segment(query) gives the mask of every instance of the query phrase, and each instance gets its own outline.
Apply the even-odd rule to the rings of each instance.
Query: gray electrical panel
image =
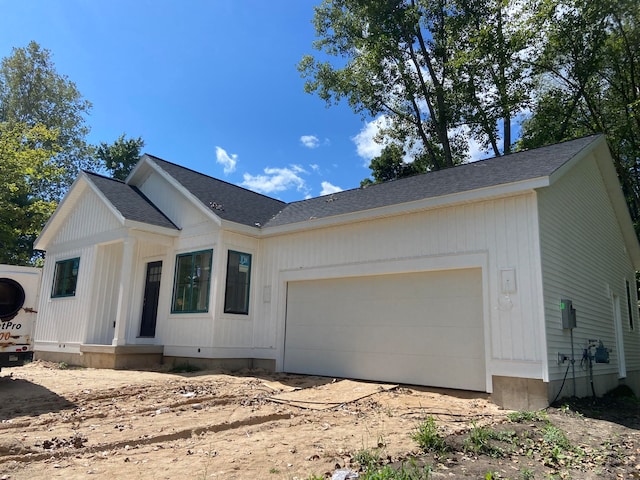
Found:
[[[560,305],[561,310],[562,314],[562,329],[571,329],[576,328],[576,311],[573,307],[572,300],[562,299]]]

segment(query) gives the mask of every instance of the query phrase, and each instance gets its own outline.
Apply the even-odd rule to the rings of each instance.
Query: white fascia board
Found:
[[[100,199],[114,216],[116,217],[120,224],[124,225],[126,220],[124,216],[115,207],[107,198],[97,186],[87,178],[87,184],[92,190]],[[81,174],[85,175],[84,173]]]
[[[85,173],[81,171],[79,175],[74,181],[61,200],[54,212],[48,220],[34,243],[34,249],[39,250],[46,251],[50,238],[58,227],[70,213],[81,196],[90,183]]]
[[[226,231],[237,233],[249,236],[256,238],[261,237],[262,232],[259,227],[254,227],[234,222],[227,220],[221,220],[220,227]]]
[[[549,186],[549,177],[545,176],[523,181],[478,189],[447,195],[429,198],[416,201],[392,205],[368,210],[364,210],[351,213],[308,220],[301,222],[272,227],[265,227],[261,232],[263,238],[298,231],[325,227],[368,220],[381,217],[392,216],[417,211],[459,204],[477,202],[500,197],[509,196]]]
[[[554,171],[549,177],[549,186],[554,183],[570,170],[578,163],[591,154],[596,150],[606,146],[606,141],[603,135],[599,139],[595,140],[584,148]]]
[[[143,168],[142,165],[150,160],[150,157],[145,153],[140,157],[138,161],[133,168],[129,173],[125,179],[124,182],[128,184],[130,184],[131,179],[137,175],[138,171],[139,170]]]
[[[159,175],[166,180],[198,209],[215,222],[219,226],[221,225],[222,219],[205,206],[200,200],[187,189],[180,184],[177,180],[159,166],[150,158],[145,156],[145,159],[153,170]]]
[[[177,237],[180,235],[180,230],[174,229],[137,221],[125,219],[124,226],[131,229],[143,231],[166,236]]]

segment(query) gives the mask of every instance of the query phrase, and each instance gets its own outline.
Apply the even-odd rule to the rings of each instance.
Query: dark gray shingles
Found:
[[[296,202],[290,204],[265,225],[269,227],[301,222],[317,218],[322,218],[448,195],[548,176],[600,137],[599,134],[562,143],[475,162],[411,177]]]
[[[262,226],[285,207],[286,203],[211,177],[147,154],[158,166],[164,170],[197,198],[203,204],[221,218],[230,221],[250,226]]]
[[[172,229],[178,229],[175,224],[160,211],[140,190],[121,181],[106,177],[90,172],[85,172],[89,179],[104,195],[111,204],[122,214],[125,219],[140,222]]]

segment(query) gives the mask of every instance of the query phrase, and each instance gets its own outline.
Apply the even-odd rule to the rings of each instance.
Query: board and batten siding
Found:
[[[57,250],[56,246],[72,243],[84,240],[83,244],[91,243],[92,240],[108,232],[118,232],[122,226],[111,210],[110,210],[91,188],[85,186],[75,207],[68,217],[66,218],[62,227],[60,228],[47,251]]]
[[[158,209],[164,213],[175,225],[182,229],[199,224],[211,222],[211,219],[207,217],[196,209],[191,201],[186,198],[168,181],[156,172],[152,171],[149,175],[142,183],[137,186],[144,195],[151,199]]]
[[[558,366],[557,354],[571,354],[570,331],[562,328],[560,302],[562,298],[572,300],[577,313],[577,325],[573,332],[576,361],[576,377],[581,378],[581,385],[586,385],[588,370],[579,368],[582,353],[589,339],[600,340],[611,350],[610,364],[596,364],[594,374],[618,374],[618,363],[612,297],[615,293],[620,299],[622,322],[627,371],[640,369],[640,332],[637,318],[633,318],[634,330],[630,328],[625,280],[630,281],[632,298],[632,315],[637,316],[634,267],[625,249],[621,230],[607,193],[596,157],[592,153],[549,187],[538,191],[541,254],[550,380],[561,380],[567,368],[568,362]]]
[[[88,247],[69,250],[59,255],[53,254],[47,255],[43,271],[42,284],[35,335],[35,348],[41,350],[64,350],[70,353],[79,353],[79,345],[84,342],[86,323],[89,319],[89,313],[91,302],[93,268],[96,249],[93,245]],[[75,296],[70,297],[52,298],[52,288],[56,262],[76,257],[80,258],[76,292]]]
[[[468,267],[479,266],[486,270],[483,275],[484,311],[488,326],[487,371],[495,375],[510,375],[542,379],[544,368],[544,333],[541,329],[541,287],[536,272],[538,260],[537,208],[534,191],[514,196],[381,218],[374,220],[315,229],[269,237],[263,240],[261,255],[263,262],[257,292],[253,295],[264,307],[254,335],[255,346],[274,347],[282,351],[284,341],[286,289],[284,278],[303,279],[300,272],[311,271],[311,277],[326,278],[345,276],[357,276],[379,264],[399,265],[393,273],[410,272],[414,265],[432,261],[435,270],[451,268],[457,258],[482,258],[478,265],[464,265]],[[514,269],[517,289],[505,303],[500,291],[500,273],[501,269]]]
[[[75,192],[79,195],[76,207],[66,219],[48,248],[43,272],[39,311],[35,337],[37,350],[60,349],[74,353],[79,352],[79,344],[86,342],[87,336],[100,338],[101,334],[93,323],[92,297],[97,290],[93,283],[102,277],[96,277],[96,268],[98,247],[94,244],[124,233],[120,222],[92,189],[86,186],[79,192]],[[51,298],[56,262],[76,257],[80,258],[76,295],[71,297]],[[109,271],[113,266],[102,265]]]

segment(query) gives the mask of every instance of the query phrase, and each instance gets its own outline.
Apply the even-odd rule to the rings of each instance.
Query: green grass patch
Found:
[[[428,416],[415,430],[411,435],[412,439],[417,442],[418,446],[425,452],[432,452],[441,453],[447,451],[447,446],[443,438],[438,434],[437,427],[435,420],[432,416]]]

